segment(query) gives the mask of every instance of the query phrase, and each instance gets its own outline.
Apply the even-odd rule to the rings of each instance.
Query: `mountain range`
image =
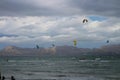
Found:
[[[120,44],[115,44],[117,45],[109,45],[103,46],[99,48],[92,48],[94,49],[86,48],[81,48],[70,46],[59,46],[46,48],[42,48],[42,47],[38,49],[36,48],[22,48],[14,46],[8,46],[1,50],[0,52],[0,56],[46,56],[50,55],[59,56],[74,56],[89,55],[100,55],[98,56],[105,55],[119,55],[120,57]]]

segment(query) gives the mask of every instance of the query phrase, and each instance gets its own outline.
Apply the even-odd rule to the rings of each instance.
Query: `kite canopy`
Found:
[[[74,40],[75,41],[73,41],[75,48],[77,44],[77,40]]]
[[[39,45],[36,45],[36,48],[39,49]]]
[[[107,40],[106,43],[109,43],[109,40]]]
[[[89,21],[87,19],[83,19],[83,23],[85,23]]]
[[[52,47],[55,47],[55,44],[52,44]]]

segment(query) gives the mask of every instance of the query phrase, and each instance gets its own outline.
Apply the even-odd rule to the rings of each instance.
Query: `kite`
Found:
[[[74,40],[75,41],[73,41],[75,48],[77,44],[77,40]]]
[[[88,22],[88,20],[87,19],[83,19],[83,23]]]

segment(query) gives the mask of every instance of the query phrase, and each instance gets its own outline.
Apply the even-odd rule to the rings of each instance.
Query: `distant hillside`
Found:
[[[7,47],[6,47],[2,50],[0,51],[0,55],[1,55],[5,56],[3,55],[10,56],[16,56],[17,55],[19,56],[26,55],[24,56],[29,55],[37,55],[43,52],[41,51],[42,49],[43,48],[38,49],[28,48],[21,48],[13,46],[9,46]]]
[[[79,48],[71,46],[60,46],[56,47],[56,54],[58,55],[71,56],[75,56],[73,55],[79,56],[80,55],[84,55],[89,52],[91,51],[91,49],[85,48]]]
[[[89,55],[120,55],[120,44],[116,45],[111,45],[103,46],[99,48],[92,49],[86,48],[79,48],[71,46],[59,46],[47,48],[42,48],[42,47],[38,49],[32,48],[23,48],[12,46],[5,47],[4,49],[0,51],[0,56],[46,56],[50,55],[61,56],[74,56]]]
[[[91,54],[98,55],[120,55],[120,44],[116,44],[118,45],[108,45],[100,47],[101,48],[93,49],[91,52]]]

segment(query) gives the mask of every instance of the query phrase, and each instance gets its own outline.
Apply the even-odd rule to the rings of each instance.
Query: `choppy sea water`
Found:
[[[4,75],[6,78],[6,80],[10,80],[10,78],[12,75],[14,76],[16,80],[120,80],[120,60],[85,60],[80,60],[79,58],[73,57],[0,57],[0,70],[3,76]]]

